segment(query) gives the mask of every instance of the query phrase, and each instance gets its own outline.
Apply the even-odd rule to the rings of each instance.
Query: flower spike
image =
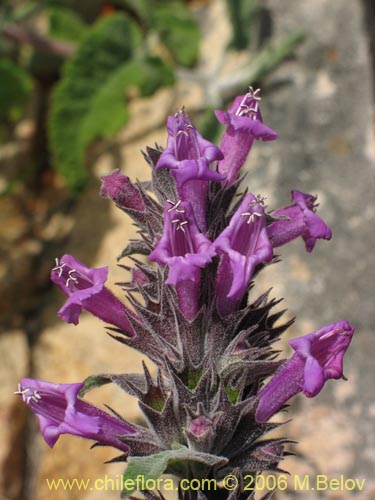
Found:
[[[148,500],[162,499],[164,495],[137,483],[139,478],[169,474],[179,482],[178,499],[241,500],[255,496],[245,491],[244,478],[281,471],[280,462],[289,454],[286,447],[291,440],[281,437],[265,439],[265,434],[281,424],[267,421],[283,408],[290,398],[300,392],[311,398],[321,391],[326,381],[343,377],[343,359],[355,329],[346,321],[339,321],[289,342],[295,352],[287,361],[279,359],[274,344],[293,322],[282,320],[284,312],[278,309],[279,300],[269,297],[270,290],[253,299],[258,274],[269,262],[276,262],[273,249],[298,237],[303,237],[308,251],[312,250],[318,238],[330,239],[332,230],[316,215],[316,197],[297,191],[292,192],[292,204],[273,213],[266,213],[265,198],[248,192],[241,184],[244,177],[238,174],[255,139],[274,140],[277,134],[261,121],[259,89],[250,88],[247,93],[236,98],[228,111],[215,111],[219,121],[226,126],[220,149],[200,135],[183,110],[168,118],[168,141],[166,149],[147,147],[144,156],[152,170],[151,182],[133,182],[118,170],[102,178],[101,194],[113,200],[133,221],[138,235],[128,243],[120,256],[129,258],[126,265],[120,265],[130,276],[118,285],[124,290],[131,305],[131,311],[105,287],[108,268],[91,269],[68,254],[57,260],[50,277],[68,298],[58,313],[64,320],[76,324],[83,308],[112,326],[110,336],[121,344],[136,350],[158,366],[157,374],[152,374],[145,365],[142,373],[102,373],[87,378],[84,384],[57,384],[23,378],[14,394],[37,415],[44,439],[52,447],[62,433],[77,435],[120,450],[123,454],[112,461],[129,461],[122,485],[135,485]],[[130,424],[114,410],[109,414],[81,399],[86,391],[111,382],[138,400],[144,419],[142,425]],[[237,485],[232,492],[221,486],[211,491],[194,488],[206,476],[218,485],[230,476]],[[122,491],[122,496],[134,498],[132,489]],[[183,486],[183,482],[194,486],[189,492]],[[272,490],[262,497],[271,498]]]

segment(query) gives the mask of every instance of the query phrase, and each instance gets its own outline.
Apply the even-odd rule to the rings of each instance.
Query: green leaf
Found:
[[[97,137],[109,138],[118,132],[121,128],[129,119],[130,115],[127,105],[126,92],[135,88],[141,96],[148,96],[153,94],[161,85],[171,85],[174,81],[174,77],[173,73],[160,59],[148,57],[143,59],[133,60],[123,65],[116,71],[111,76],[91,101],[89,110],[82,123],[79,140],[82,150],[86,147]]]
[[[214,143],[219,142],[220,140],[220,136],[222,132],[222,128],[220,123],[217,119],[214,113],[215,107],[209,107],[203,111],[203,112],[199,117],[199,124],[198,128],[202,136],[206,139]]]
[[[55,7],[48,9],[49,27],[49,37],[58,39],[77,42],[81,40],[87,30],[87,26],[75,12],[67,8],[61,7]]]
[[[161,40],[167,47],[176,63],[185,66],[193,66],[196,62],[199,54],[200,32],[197,24],[194,20],[189,10],[183,3],[174,1],[164,5],[158,5],[154,8],[152,23],[152,28],[158,32]]]
[[[130,12],[142,21],[143,24],[148,26],[152,11],[158,7],[152,6],[153,0],[137,0],[115,0],[115,5],[125,9]]]
[[[148,480],[157,480],[169,467],[179,469],[183,468],[187,461],[193,461],[211,467],[222,465],[228,462],[226,458],[191,450],[184,446],[175,444],[175,449],[165,451],[152,455],[144,457],[128,457],[128,465],[123,478],[124,491],[127,495],[133,493],[137,487],[137,477],[142,477],[144,482]]]
[[[25,105],[27,102],[33,86],[32,80],[27,72],[9,60],[3,59],[0,62],[0,119],[9,120],[15,122],[22,117]]]
[[[20,22],[24,21],[37,14],[43,10],[44,6],[42,2],[32,1],[30,0],[25,3],[22,3],[14,8],[12,16],[12,22]]]
[[[232,26],[232,39],[230,43],[231,47],[240,50],[247,48],[250,44],[252,27],[256,18],[258,9],[257,0],[226,0],[228,13]]]
[[[229,385],[227,386],[226,387],[226,392],[231,403],[234,405],[236,404],[238,400],[240,395],[239,391],[233,388],[232,389]]]
[[[93,375],[88,377],[84,380],[84,384],[82,388],[80,389],[79,393],[79,397],[84,397],[85,394],[90,391],[94,389],[110,383],[112,382],[111,378],[109,376],[103,375]]]
[[[277,44],[269,44],[256,55],[248,66],[246,74],[246,81],[252,82],[261,80],[263,78],[273,70],[286,58],[291,55],[296,48],[300,45],[304,38],[304,34],[301,32],[296,32],[282,38]]]
[[[56,87],[52,97],[48,126],[50,145],[57,169],[66,179],[71,188],[78,190],[83,187],[87,176],[84,166],[85,152],[81,147],[85,142],[81,137],[86,138],[88,134],[82,132],[82,126],[91,110],[91,105],[118,68],[134,55],[137,48],[141,43],[141,33],[134,23],[123,15],[118,14],[101,19],[90,28],[83,38],[76,52],[65,64],[62,78]]]

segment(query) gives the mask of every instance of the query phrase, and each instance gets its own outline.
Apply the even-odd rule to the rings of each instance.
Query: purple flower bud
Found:
[[[215,171],[209,168],[209,164],[214,161],[221,160],[223,155],[219,148],[212,143],[203,138],[192,124],[183,109],[173,116],[169,116],[167,121],[168,139],[167,147],[163,152],[156,165],[156,168],[170,168],[172,174],[176,179],[179,189],[189,180],[213,181],[220,181],[225,178]]]
[[[21,381],[15,394],[19,395],[22,399],[38,418],[41,431],[45,440],[49,446],[53,447],[61,434],[70,434],[93,440],[105,445],[109,445],[124,451],[129,449],[118,437],[135,433],[134,429],[131,425],[112,416],[81,399],[77,398],[79,390],[83,387],[83,383],[67,384],[56,384],[39,380],[25,378]]]
[[[215,114],[220,123],[227,125],[227,129],[221,140],[220,147],[224,155],[224,160],[219,162],[219,172],[225,175],[227,185],[230,186],[235,180],[240,169],[244,163],[255,139],[261,139],[264,141],[270,141],[277,138],[277,134],[270,128],[263,124],[259,106],[260,97],[259,96],[260,88],[254,91],[252,87],[249,87],[248,94],[237,96],[227,111],[216,110]]]
[[[213,423],[211,420],[203,416],[199,416],[191,421],[188,429],[191,434],[197,438],[199,438],[203,437],[212,429]]]
[[[258,264],[271,261],[273,257],[272,247],[267,234],[266,225],[266,218],[263,206],[263,201],[260,197],[256,197],[252,194],[248,194],[243,201],[231,219],[229,226],[223,231],[213,243],[213,247],[217,253],[224,254],[219,266],[216,287],[218,309],[221,315],[225,316],[233,311],[246,292],[251,280],[255,269]]]
[[[145,211],[145,205],[138,189],[133,185],[128,177],[121,173],[119,169],[115,169],[112,173],[101,177],[102,182],[102,186],[100,190],[100,196],[109,198],[122,208],[127,208],[141,212]]]
[[[78,324],[79,316],[83,309],[88,311],[105,322],[117,327],[130,336],[134,336],[134,331],[128,319],[128,315],[135,317],[135,314],[123,305],[104,285],[107,279],[108,273],[108,267],[90,269],[70,255],[64,255],[60,260],[56,258],[56,265],[51,272],[51,281],[58,286],[63,293],[69,297],[57,314],[64,320],[69,323]]]
[[[330,240],[332,236],[332,231],[325,223],[315,212],[317,206],[315,202],[317,197],[293,189],[292,194],[293,205],[278,210],[272,214],[274,218],[281,217],[287,217],[288,219],[276,221],[272,223],[266,228],[273,247],[278,247],[300,236],[304,239],[307,252],[312,251],[318,238]]]
[[[200,277],[200,268],[204,267],[211,261],[214,254],[210,242],[199,230],[196,224],[191,206],[188,202],[176,202],[169,201],[165,203],[163,235],[154,249],[149,256],[149,261],[154,261],[162,265],[168,265],[169,269],[167,284],[176,285],[181,310],[188,319],[192,319],[198,311],[198,292]]]
[[[343,358],[353,336],[354,330],[347,321],[340,321],[328,325],[310,334],[288,341],[296,353],[280,367],[272,378],[258,394],[259,404],[256,411],[256,419],[260,422],[266,421],[280,409],[292,397],[302,391],[308,397],[314,397],[319,393],[328,379],[340,379],[343,375]]]

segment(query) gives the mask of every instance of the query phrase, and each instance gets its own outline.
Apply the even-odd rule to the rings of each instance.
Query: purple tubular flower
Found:
[[[237,304],[243,297],[250,283],[255,269],[258,264],[271,261],[273,257],[272,246],[267,235],[266,224],[266,218],[263,206],[263,199],[252,194],[248,194],[232,217],[229,225],[218,237],[213,243],[213,247],[216,253],[224,254],[219,266],[216,287],[218,311],[224,317],[234,310]]]
[[[189,180],[213,181],[221,181],[225,178],[215,171],[209,168],[209,164],[214,161],[221,160],[223,155],[219,148],[212,143],[204,139],[190,121],[184,110],[180,110],[173,116],[169,116],[167,121],[168,139],[167,147],[163,152],[156,165],[156,168],[170,168],[172,174],[176,179],[179,189]]]
[[[244,163],[255,139],[261,139],[264,141],[276,140],[277,136],[276,132],[262,123],[262,119],[259,107],[259,102],[261,99],[259,96],[260,88],[254,91],[252,87],[249,87],[248,94],[237,96],[227,111],[217,110],[215,112],[217,118],[220,123],[228,127],[221,140],[220,147],[224,155],[224,159],[218,163],[220,173],[225,175],[227,187],[232,185],[235,180],[240,169]]]
[[[133,185],[128,177],[121,173],[119,169],[115,169],[112,173],[101,177],[102,182],[102,186],[100,190],[100,196],[109,198],[122,208],[128,208],[136,211],[143,212],[145,209],[145,205],[138,189]]]
[[[191,206],[188,202],[177,202],[167,201],[164,210],[164,228],[162,237],[149,256],[149,260],[169,267],[169,272],[166,284],[175,285],[179,296],[179,305],[186,318],[193,319],[198,311],[198,293],[200,277],[200,268],[204,267],[211,261],[214,254],[210,242],[199,230],[196,224]]]
[[[182,201],[191,201],[192,203],[197,224],[202,231],[206,230],[205,212],[206,213],[205,197],[207,185],[207,181],[221,181],[225,178],[214,170],[210,169],[209,163],[223,159],[223,154],[217,146],[203,138],[191,123],[188,117],[182,109],[173,116],[169,116],[167,121],[168,139],[167,148],[164,150],[157,163],[155,168],[169,168],[177,183],[179,195]]]
[[[340,321],[328,325],[310,334],[288,341],[296,353],[280,367],[272,378],[262,389],[258,394],[259,404],[256,411],[256,419],[260,422],[264,422],[281,409],[284,404],[292,397],[302,391],[308,397],[314,397],[319,393],[328,379],[340,379],[343,375],[343,358],[353,336],[354,330],[347,321]]]
[[[281,217],[287,217],[288,219],[276,221],[272,223],[266,228],[273,247],[278,247],[300,236],[304,239],[307,252],[312,251],[318,238],[330,240],[332,236],[332,231],[325,223],[315,212],[317,206],[315,202],[317,197],[293,189],[292,194],[293,205],[278,210],[272,214],[274,218]]]
[[[60,260],[56,258],[56,265],[51,272],[51,281],[58,286],[63,293],[69,297],[57,314],[64,320],[69,323],[78,324],[79,316],[83,309],[85,309],[105,322],[117,327],[130,336],[134,336],[134,331],[128,319],[128,315],[135,317],[135,314],[123,305],[104,285],[107,279],[108,273],[108,267],[90,269],[70,255],[64,255]]]
[[[78,394],[84,383],[66,384],[59,384],[26,378],[21,381],[15,394],[19,395],[22,399],[38,418],[41,431],[46,442],[52,448],[61,434],[70,434],[93,440],[105,445],[109,445],[124,451],[128,451],[128,447],[118,438],[125,435],[135,433],[134,428],[127,423],[112,416],[79,398]]]

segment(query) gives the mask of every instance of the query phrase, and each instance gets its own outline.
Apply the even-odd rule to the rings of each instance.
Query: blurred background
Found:
[[[82,381],[87,375],[103,372],[140,372],[142,357],[109,339],[99,321],[84,314],[76,328],[62,323],[55,314],[65,299],[49,284],[49,273],[55,258],[69,252],[90,266],[110,266],[110,282],[124,281],[124,271],[116,266],[116,259],[135,230],[125,215],[99,196],[100,176],[120,167],[131,179],[148,180],[150,172],[139,151],[156,143],[166,146],[165,117],[184,105],[191,119],[207,139],[215,140],[221,133],[211,110],[226,106],[235,95],[245,92],[249,84],[262,89],[262,112],[265,123],[280,133],[278,142],[255,144],[246,166],[248,188],[265,196],[270,209],[289,204],[291,188],[319,194],[319,213],[333,229],[334,237],[330,243],[319,241],[312,255],[307,255],[300,240],[282,249],[282,263],[268,268],[256,282],[259,293],[272,286],[274,297],[283,297],[288,316],[298,318],[280,348],[286,348],[287,340],[339,319],[348,319],[357,331],[344,363],[347,380],[329,384],[315,400],[296,399],[290,412],[295,419],[282,428],[283,434],[301,443],[292,446],[296,456],[286,459],[283,467],[292,474],[367,479],[364,492],[294,492],[292,485],[274,499],[375,499],[375,495],[374,300],[375,285],[374,232],[374,3],[366,0],[326,0],[302,1],[252,0],[0,0],[0,382],[0,500],[86,499],[119,498],[119,492],[48,490],[46,479],[116,478],[124,470],[122,464],[104,465],[115,454],[110,450],[89,448],[89,442],[64,435],[51,451],[42,440],[36,420],[12,394],[20,378],[27,376],[63,383]],[[108,404],[129,419],[140,421],[136,401],[112,387],[92,391],[87,398],[98,405]]]

